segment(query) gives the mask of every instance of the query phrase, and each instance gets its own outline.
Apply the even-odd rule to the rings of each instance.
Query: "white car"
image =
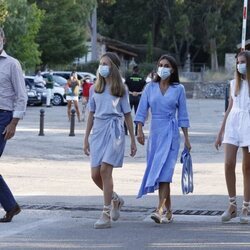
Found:
[[[53,77],[54,82],[53,95],[52,103],[55,107],[56,106],[62,105],[67,103],[66,99],[65,98],[65,91],[64,87],[60,85],[57,81],[57,79]],[[46,101],[46,90],[45,86],[41,83],[35,84],[34,81],[35,76],[25,76],[25,78],[29,79],[29,82],[37,89],[39,89],[39,92],[43,92],[43,99],[44,97]],[[63,80],[65,80],[64,77]]]
[[[52,71],[52,75],[56,77],[66,78],[64,79],[68,80],[69,79],[72,72],[70,71]],[[78,72],[77,70],[76,74],[77,72],[78,80],[82,81],[81,80],[85,77],[89,77],[90,78],[92,82],[94,82],[96,78],[96,75],[93,74],[89,72]],[[46,71],[41,73],[43,76],[43,77],[47,75],[49,72]]]

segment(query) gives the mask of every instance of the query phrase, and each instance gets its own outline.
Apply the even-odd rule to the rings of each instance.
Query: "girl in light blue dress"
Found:
[[[135,137],[133,131],[133,123],[131,115],[131,110],[129,102],[128,92],[123,82],[119,71],[120,61],[117,55],[108,51],[101,57],[97,75],[97,83],[90,88],[89,109],[89,113],[84,141],[84,153],[91,156],[91,173],[94,183],[103,191],[104,199],[104,207],[100,219],[94,224],[94,228],[107,228],[111,227],[111,219],[115,221],[120,217],[120,209],[124,202],[122,198],[113,191],[113,181],[112,174],[113,168],[122,167],[124,157],[125,145],[124,118],[129,130],[131,141],[131,157],[136,154],[136,148]],[[91,129],[92,131],[90,136]]]
[[[188,135],[189,120],[186,105],[186,99],[184,86],[179,83],[178,69],[174,58],[168,55],[163,55],[159,60],[157,65],[158,69],[155,80],[147,84],[143,92],[136,115],[134,122],[138,125],[138,134],[137,139],[140,144],[144,145],[145,139],[143,131],[143,126],[145,122],[149,108],[152,115],[150,133],[147,146],[147,165],[140,189],[138,194],[138,198],[159,189],[159,200],[157,208],[155,212],[151,214],[151,218],[157,223],[168,222],[172,220],[170,193],[170,185],[177,159],[180,143],[180,138],[179,127],[181,127],[184,135],[185,145],[190,151],[191,147]],[[164,212],[164,206],[166,209]]]

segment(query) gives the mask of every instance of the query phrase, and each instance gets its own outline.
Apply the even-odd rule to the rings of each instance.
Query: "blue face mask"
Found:
[[[240,74],[245,75],[246,75],[247,71],[247,68],[246,63],[240,63],[242,64],[237,64],[237,69]]]
[[[109,76],[110,72],[109,66],[105,65],[99,65],[98,71],[101,76],[105,78]]]
[[[167,79],[171,74],[171,70],[170,68],[162,67],[158,67],[158,69],[157,73],[159,77],[163,80]]]

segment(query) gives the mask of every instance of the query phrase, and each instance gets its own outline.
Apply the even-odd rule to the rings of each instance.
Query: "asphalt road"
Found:
[[[99,216],[102,206],[102,194],[90,180],[89,158],[83,155],[82,146],[84,131],[86,123],[76,123],[75,136],[69,136],[70,128],[66,113],[66,107],[45,108],[45,136],[38,136],[39,130],[39,107],[29,107],[25,119],[20,122],[16,135],[8,144],[0,162],[1,173],[9,184],[16,196],[19,203],[22,207],[22,213],[14,218],[12,223],[0,225],[0,249],[130,249],[250,249],[250,225],[240,225],[238,217],[228,224],[221,224],[219,215],[227,206],[227,194],[224,177],[223,164],[223,147],[219,152],[214,149],[213,144],[223,116],[224,100],[202,100],[188,99],[188,106],[191,122],[190,135],[192,146],[192,152],[194,175],[194,194],[182,195],[181,190],[181,163],[177,163],[171,190],[173,199],[174,222],[170,224],[157,225],[148,217],[157,204],[157,193],[139,199],[135,198],[138,191],[145,167],[145,147],[138,145],[138,153],[133,159],[129,155],[129,139],[126,146],[124,167],[114,171],[115,190],[125,198],[125,204],[119,221],[113,223],[111,229],[103,230],[94,230],[93,225]],[[241,153],[240,151],[236,170],[237,174],[238,210],[240,210],[242,199]],[[149,124],[145,126],[147,133]]]

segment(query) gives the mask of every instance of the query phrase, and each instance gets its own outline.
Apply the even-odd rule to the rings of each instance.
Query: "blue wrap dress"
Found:
[[[89,107],[89,111],[94,113],[94,118],[92,130],[91,134],[89,138],[91,167],[96,167],[100,166],[103,162],[107,163],[115,167],[122,167],[124,157],[125,147],[124,119],[124,114],[131,112],[129,101],[129,97],[127,89],[125,95],[122,97],[117,97],[110,94],[110,87],[106,83],[105,89],[103,93],[98,93],[94,92],[95,85],[91,86],[90,90]]]
[[[178,155],[180,144],[180,136],[179,127],[189,127],[189,121],[186,103],[186,99],[184,86],[178,83],[170,85],[164,95],[162,93],[158,82],[151,82],[146,85],[141,97],[134,121],[136,123],[142,123],[144,126],[149,107],[152,115],[147,148],[147,164],[145,172],[137,198],[139,198],[148,193],[151,193],[158,189],[160,182],[172,182],[172,178]]]

